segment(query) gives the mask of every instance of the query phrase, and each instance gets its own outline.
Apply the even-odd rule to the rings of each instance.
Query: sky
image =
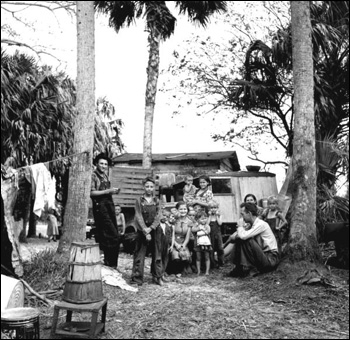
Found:
[[[116,118],[122,118],[124,125],[121,136],[126,147],[126,151],[132,153],[143,153],[143,122],[145,101],[146,71],[148,58],[147,43],[147,36],[142,21],[137,25],[121,29],[118,34],[107,25],[107,19],[102,16],[97,16],[95,24],[96,98],[105,97],[116,107]],[[210,136],[214,133],[226,133],[230,123],[230,117],[224,114],[219,116],[209,115],[202,117],[197,115],[198,109],[194,106],[189,106],[182,110],[180,115],[173,116],[169,97],[158,89],[153,128],[153,153],[172,153],[226,151],[236,151],[242,169],[248,164],[261,165],[261,163],[249,159],[247,153],[236,145],[226,145],[222,142],[214,142]],[[55,17],[48,11],[28,8],[22,15],[29,22],[33,22],[34,29],[28,28],[23,29],[21,23],[12,21],[13,28],[20,33],[20,37],[15,37],[31,44],[36,43],[35,48],[39,49],[43,46],[52,46],[51,53],[63,62],[59,67],[66,71],[72,78],[76,78],[76,29],[74,20],[70,18],[62,11],[57,11]],[[206,29],[191,24],[184,17],[179,17],[174,35],[160,45],[160,70],[167,67],[172,59],[172,53],[176,49],[194,34],[202,34],[206,36],[226,38],[227,32],[212,21]],[[278,188],[284,176],[284,167],[276,167],[269,171],[277,173]],[[58,61],[50,56],[41,55],[42,62],[58,66]],[[271,150],[261,150],[261,158],[270,156]],[[162,75],[160,75],[158,85],[162,84]]]

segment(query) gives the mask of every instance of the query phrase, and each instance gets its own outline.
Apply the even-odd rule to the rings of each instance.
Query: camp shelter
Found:
[[[218,202],[222,216],[223,223],[230,224],[236,224],[240,216],[240,205],[247,194],[254,194],[259,201],[271,195],[277,195],[276,175],[270,172],[246,171],[238,171],[236,172],[206,173],[211,181],[211,189],[214,195],[214,199]],[[181,181],[173,185],[174,196],[176,201],[182,200],[183,193],[184,181]],[[199,178],[195,178],[194,181],[195,186],[199,187]]]

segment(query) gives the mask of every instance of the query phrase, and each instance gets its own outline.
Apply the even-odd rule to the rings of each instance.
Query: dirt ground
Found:
[[[231,269],[228,263],[221,269],[213,270],[209,276],[191,274],[176,280],[174,276],[163,287],[153,284],[149,273],[150,259],[146,258],[145,283],[136,293],[103,284],[104,293],[108,300],[106,332],[96,337],[100,339],[243,339],[349,339],[349,271],[330,267],[321,269],[325,279],[313,285],[296,284],[298,278],[309,268],[282,264],[275,272],[261,275],[253,278],[230,278],[223,275]],[[41,338],[49,338],[53,309],[38,304],[41,313],[40,320]],[[118,268],[128,282],[130,278],[132,263],[132,256],[121,252]],[[32,239],[27,246],[29,253],[49,247],[55,249],[58,243],[48,242],[44,239]],[[89,315],[78,314],[78,320],[89,320]],[[61,311],[61,321],[65,317]]]

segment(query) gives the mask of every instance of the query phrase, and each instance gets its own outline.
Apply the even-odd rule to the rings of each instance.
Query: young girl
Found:
[[[50,242],[51,238],[55,243],[57,239],[56,238],[59,233],[58,228],[57,217],[56,219],[55,211],[54,209],[50,209],[48,213],[47,219],[48,221],[47,230],[48,242]]]
[[[197,236],[195,251],[196,249],[196,253],[197,275],[200,275],[200,271],[202,255],[204,255],[206,268],[205,275],[209,275],[210,265],[210,253],[212,250],[210,238],[210,227],[207,222],[208,222],[208,216],[204,211],[197,214],[196,217],[197,224],[191,229],[195,232]]]
[[[279,246],[280,248],[282,241],[281,229],[286,226],[288,224],[282,213],[278,208],[278,201],[276,196],[271,196],[269,197],[268,198],[268,207],[263,213],[261,216],[261,220],[262,219],[268,223],[276,238],[276,239]]]
[[[189,250],[188,245],[190,238],[191,229],[193,224],[191,220],[188,218],[187,213],[188,211],[186,203],[180,200],[176,205],[178,212],[178,217],[174,225],[174,237],[175,237],[173,250],[172,251],[172,259],[174,262],[175,274],[180,274],[186,267],[186,270],[191,260],[191,255]]]
[[[184,194],[183,197],[183,201],[188,204],[192,204],[193,200],[194,200],[195,194],[198,189],[197,187],[193,185],[193,176],[189,175],[187,175],[185,180],[186,184],[183,189]]]
[[[199,204],[206,209],[208,207],[208,203],[212,200],[213,200],[213,194],[211,190],[210,189],[210,185],[211,183],[209,177],[205,175],[203,175],[199,177],[199,183],[200,187],[196,192],[195,197],[192,203],[195,204]]]
[[[208,206],[209,210],[209,220],[208,220],[210,228],[210,233],[211,243],[213,250],[211,254],[211,263],[212,267],[219,267],[223,266],[224,262],[224,253],[223,246],[221,229],[222,221],[221,215],[219,211],[219,204],[215,201],[211,201]],[[214,256],[215,251],[217,253],[218,259],[218,263],[216,263]]]

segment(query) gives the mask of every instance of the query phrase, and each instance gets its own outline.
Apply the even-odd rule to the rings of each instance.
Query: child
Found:
[[[121,206],[117,204],[115,207],[115,211],[117,223],[117,227],[119,232],[119,235],[122,236],[125,234],[126,225],[125,221],[125,217],[123,213],[122,212]]]
[[[204,255],[206,268],[205,275],[209,275],[210,265],[210,257],[209,255],[212,250],[210,238],[210,227],[207,222],[208,222],[208,215],[204,211],[197,213],[196,218],[197,223],[192,229],[197,235],[195,251],[196,249],[196,253],[197,275],[200,275],[200,271],[202,254]]]
[[[189,175],[187,175],[185,181],[186,183],[183,189],[184,194],[183,197],[183,201],[189,205],[191,205],[194,199],[195,195],[195,194],[198,189],[197,187],[193,185],[193,176]]]
[[[49,209],[47,218],[48,222],[47,229],[48,243],[49,241],[50,243],[51,237],[53,241],[56,242],[57,238],[56,238],[59,233],[57,219],[55,215],[55,210],[53,209]]]
[[[170,209],[170,211],[174,218],[177,219],[179,217],[179,213],[176,207],[174,207]]]
[[[193,208],[196,214],[202,211],[203,211],[203,209],[201,205],[197,203],[193,205]]]
[[[205,209],[209,208],[208,207],[208,203],[212,200],[213,200],[213,194],[210,188],[211,182],[209,177],[205,175],[201,175],[199,178],[199,182],[200,188],[196,191],[194,200],[191,202],[194,204],[199,204]]]
[[[119,247],[122,242],[123,244],[126,226],[125,217],[123,213],[122,212],[121,206],[117,204],[115,207],[115,211],[117,224],[117,227],[119,235]]]
[[[286,227],[288,223],[287,222],[282,213],[278,208],[278,201],[276,196],[272,196],[268,197],[268,207],[263,213],[260,218],[268,223],[276,238],[277,242],[280,248],[282,241],[282,234],[281,232],[282,228]]]
[[[161,217],[160,222],[160,226],[156,230],[156,238],[159,237],[159,242],[155,243],[160,246],[159,247],[160,262],[158,258],[154,261],[158,278],[158,284],[161,285],[169,280],[165,278],[165,273],[169,260],[169,253],[172,252],[174,245],[174,229],[170,221],[174,221],[174,219],[170,217],[173,216],[169,211],[165,209]],[[157,252],[155,250],[155,255]]]
[[[218,209],[220,207],[216,201],[210,201],[208,205],[209,211],[209,220],[208,220],[210,227],[210,233],[211,243],[213,250],[211,254],[211,263],[212,267],[219,267],[223,266],[224,262],[224,254],[222,238],[221,229],[222,222],[221,215]],[[214,256],[215,251],[216,253],[217,251],[218,261],[217,265]]]

